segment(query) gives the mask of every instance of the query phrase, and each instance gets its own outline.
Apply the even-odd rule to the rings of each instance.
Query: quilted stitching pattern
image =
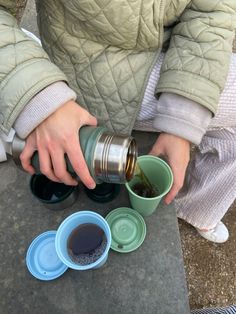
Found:
[[[41,22],[42,33],[45,38],[45,46],[53,59],[63,70],[68,76],[71,85],[78,94],[78,102],[85,107],[93,114],[97,116],[99,121],[105,124],[114,131],[126,133],[130,133],[139,108],[145,86],[147,75],[157,55],[155,51],[161,46],[163,22],[167,26],[174,25],[170,47],[167,53],[163,67],[163,75],[157,88],[157,92],[168,91],[173,91],[188,97],[203,104],[213,111],[216,106],[219,95],[219,90],[223,87],[227,72],[227,57],[229,60],[231,39],[234,26],[232,19],[235,7],[232,0],[224,0],[220,1],[210,0],[206,4],[205,0],[165,0],[84,0],[67,2],[66,0],[53,0],[49,2],[41,0],[40,5],[42,13]],[[200,88],[198,92],[195,88],[199,80],[207,80],[201,84],[211,86],[212,97],[205,96],[206,90]],[[188,73],[192,81],[192,86],[185,86],[187,77],[180,82],[178,73]],[[52,32],[48,34],[49,25],[54,25]],[[227,29],[223,29],[219,25],[226,25]],[[57,4],[61,4],[61,14]],[[45,19],[45,10],[48,15]],[[55,43],[52,46],[52,37]],[[57,11],[57,16],[52,12]],[[146,49],[154,47],[154,50]]]
[[[148,0],[149,6],[142,8],[143,3],[139,1],[119,1],[119,5],[115,6],[116,10],[123,6],[122,12],[125,12],[126,26],[120,18],[112,24],[114,1],[74,1],[70,6],[62,0],[61,5],[67,8],[63,16],[52,14],[54,10],[58,12],[58,1],[54,0],[50,4],[46,1],[40,1],[41,21],[41,30],[43,34],[43,43],[55,63],[60,66],[68,77],[71,87],[77,92],[78,102],[96,116],[101,123],[105,123],[111,130],[123,133],[130,133],[141,101],[145,79],[154,59],[159,55],[153,51],[139,51],[153,39],[153,46],[157,45],[159,38],[159,29],[150,26],[155,22],[150,18],[150,22],[145,24],[145,13],[141,19],[139,11],[149,12],[153,2]],[[50,28],[50,33],[48,32],[49,26],[58,24],[59,19],[61,27]],[[131,33],[127,33],[127,23],[130,24]],[[127,48],[136,47],[137,52]],[[108,10],[112,3],[112,11]],[[145,41],[145,35],[150,34]],[[139,26],[142,31],[138,34]],[[132,33],[132,27],[136,33]]]
[[[234,36],[234,30],[236,26],[236,1],[228,0],[219,1],[213,0],[206,1],[202,0],[193,0],[183,12],[178,23],[173,27],[171,41],[163,63],[161,77],[157,87],[157,93],[167,91],[177,93],[192,99],[207,107],[215,114],[221,90],[223,90],[227,75],[232,49],[232,44]]]
[[[90,0],[36,0],[43,45],[50,57],[68,77],[70,85],[78,93],[78,102],[98,117],[99,121],[108,125],[110,129],[118,132],[129,133],[132,129],[143,95],[148,74],[157,57],[163,42],[163,34],[164,26],[168,27],[171,40],[162,68],[162,72],[157,88],[157,93],[168,91],[181,94],[206,106],[214,112],[227,74],[235,25],[236,0]],[[1,107],[0,112],[5,118],[5,130],[11,126],[15,118],[29,98],[45,86],[56,80],[65,78],[58,68],[49,63],[47,57],[40,48],[30,41],[24,43],[25,39],[19,31],[13,18],[0,9],[1,18],[0,23],[0,57],[7,61],[0,68],[0,78],[7,88],[0,91]],[[0,6],[13,11],[16,4],[14,0],[0,0]],[[18,65],[33,62],[42,61],[38,69],[35,64],[27,69]],[[12,97],[10,90],[17,90]],[[31,74],[37,69],[37,75]],[[167,31],[164,38],[168,40]],[[32,77],[35,81],[32,88]],[[17,76],[11,74],[17,72]]]
[[[53,82],[60,80],[66,80],[64,74],[53,64],[49,60],[48,56],[35,41],[30,40],[19,28],[15,19],[9,14],[2,10],[0,10],[0,93],[0,116],[1,114],[0,129],[4,132],[8,132],[25,104],[27,104],[34,95]],[[47,68],[47,72],[42,70],[43,68]],[[0,5],[2,4],[0,0]]]
[[[78,36],[78,32],[81,33],[80,38],[83,38],[104,44],[110,44],[130,49],[135,47],[139,21],[140,1],[138,0],[131,1],[121,0],[114,5],[114,1],[95,0],[73,1],[69,3],[65,0],[61,0],[61,1],[66,9],[66,13],[65,20],[71,22],[65,24],[73,25],[73,27],[69,27],[68,31],[73,35]],[[129,28],[131,24],[133,28]],[[130,31],[126,32],[128,28]]]

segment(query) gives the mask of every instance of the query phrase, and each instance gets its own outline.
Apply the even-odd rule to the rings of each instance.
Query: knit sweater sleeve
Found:
[[[57,82],[50,85],[37,94],[35,97],[33,97],[25,107],[16,120],[14,124],[14,128],[17,134],[20,138],[24,139],[43,121],[50,115],[54,112],[64,104],[70,100],[75,100],[76,96],[75,92],[70,88],[69,88],[67,84],[63,82]]]
[[[170,133],[180,137],[184,138],[194,144],[199,144],[212,118],[212,113],[208,109],[197,103],[191,100],[179,95],[170,93],[163,93],[160,97],[156,105],[157,113],[153,123],[154,128],[162,132]]]

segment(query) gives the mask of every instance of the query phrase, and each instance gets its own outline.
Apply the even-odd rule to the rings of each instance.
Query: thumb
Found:
[[[164,148],[162,147],[158,141],[156,141],[156,142],[153,146],[149,153],[150,155],[162,157],[166,154],[165,153]]]
[[[91,126],[97,126],[97,121],[96,117],[95,117],[90,114],[89,114],[86,120],[87,120],[86,123]]]

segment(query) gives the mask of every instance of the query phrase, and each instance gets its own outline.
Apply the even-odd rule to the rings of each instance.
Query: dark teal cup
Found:
[[[36,174],[31,177],[30,184],[30,188],[33,195],[46,207],[53,210],[62,210],[69,207],[73,205],[76,200],[78,196],[78,186],[71,186],[60,183],[54,182],[50,180],[45,176],[41,174]]]

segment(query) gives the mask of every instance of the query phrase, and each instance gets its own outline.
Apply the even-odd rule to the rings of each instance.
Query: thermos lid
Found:
[[[112,238],[111,248],[115,251],[122,253],[127,253],[135,250],[140,247],[144,240],[146,235],[146,225],[144,220],[142,216],[136,211],[130,208],[124,207],[120,207],[122,208],[117,208],[108,214],[105,219],[106,219],[110,227]]]
[[[87,196],[95,202],[104,203],[111,201],[119,194],[120,190],[120,185],[118,184],[105,183],[101,183],[96,185],[95,189],[88,189],[88,188],[84,186],[85,192]]]
[[[59,258],[56,251],[55,245],[55,241],[56,231],[48,231],[41,234],[34,239],[27,250],[26,261],[27,268],[34,277],[41,280],[47,281],[55,279],[61,276],[68,268]]]
[[[54,182],[52,181],[42,174],[34,174],[30,180],[30,188],[33,195],[46,207],[53,210],[62,210],[69,207],[73,205],[77,198],[79,193],[78,186],[71,186],[60,183]]]

